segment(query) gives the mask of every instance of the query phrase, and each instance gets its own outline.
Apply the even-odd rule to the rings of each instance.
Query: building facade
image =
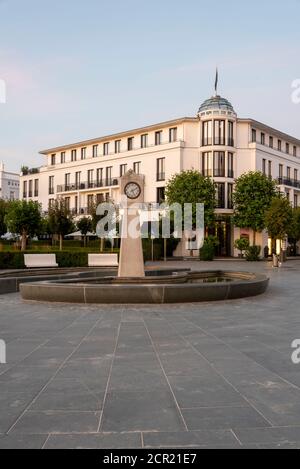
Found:
[[[0,162],[0,199],[8,200],[12,200],[19,199],[20,187],[20,178],[19,174],[14,173],[5,171],[5,166],[3,162]]]
[[[41,152],[46,161],[45,165],[21,177],[21,199],[40,201],[45,212],[56,197],[64,197],[75,215],[87,215],[89,205],[95,198],[100,202],[109,198],[119,203],[120,197],[119,178],[130,169],[145,176],[145,201],[149,203],[159,203],[164,200],[164,192],[167,181],[175,174],[184,170],[193,169],[199,170],[205,176],[212,177],[216,184],[217,214],[215,233],[220,241],[218,255],[223,256],[237,255],[234,249],[234,240],[242,235],[251,238],[252,234],[232,226],[232,196],[235,179],[246,172],[258,170],[275,179],[281,191],[285,193],[295,207],[300,203],[300,140],[252,119],[239,118],[229,101],[217,95],[203,102],[196,117],[186,117],[108,136],[48,149]],[[267,233],[262,233],[257,241],[264,248],[268,243]]]

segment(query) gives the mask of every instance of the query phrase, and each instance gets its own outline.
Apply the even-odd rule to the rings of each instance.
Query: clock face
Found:
[[[135,199],[139,197],[141,193],[141,188],[138,184],[134,182],[129,182],[125,187],[124,191],[126,195],[129,199]]]

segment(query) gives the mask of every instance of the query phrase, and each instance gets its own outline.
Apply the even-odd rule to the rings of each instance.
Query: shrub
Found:
[[[258,261],[260,260],[260,256],[261,248],[260,246],[249,246],[249,247],[246,251],[246,260],[249,261]]]
[[[200,260],[207,261],[213,261],[215,256],[215,249],[219,242],[217,238],[213,236],[208,236],[204,241],[203,247],[200,250]]]

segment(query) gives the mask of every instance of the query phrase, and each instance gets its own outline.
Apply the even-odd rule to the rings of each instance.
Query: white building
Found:
[[[11,200],[19,199],[20,187],[20,178],[19,174],[14,173],[5,171],[5,166],[3,162],[0,162],[0,199]]]
[[[160,202],[164,197],[164,188],[169,178],[180,171],[194,168],[215,180],[217,189],[217,211],[216,233],[220,239],[219,255],[234,255],[233,241],[243,235],[248,235],[251,240],[252,233],[232,227],[232,195],[235,179],[245,172],[259,170],[277,180],[281,190],[287,194],[294,206],[300,204],[300,140],[254,120],[239,118],[229,101],[217,95],[203,102],[196,117],[185,117],[132,130],[40,151],[46,161],[36,174],[22,175],[21,180],[21,198],[37,200],[42,203],[43,209],[47,211],[49,204],[57,197],[64,197],[75,214],[87,214],[89,204],[95,197],[100,201],[106,198],[110,198],[118,202],[120,198],[119,177],[130,169],[145,175],[145,202]],[[259,235],[257,242],[264,248],[269,243],[266,233]]]

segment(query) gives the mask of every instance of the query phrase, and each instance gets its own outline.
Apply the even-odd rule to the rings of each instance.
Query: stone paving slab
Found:
[[[0,338],[7,343],[7,365],[0,365],[0,448],[236,448],[268,448],[281,449],[300,448],[300,366],[291,362],[291,344],[294,339],[300,339],[300,292],[299,285],[300,263],[293,260],[280,270],[273,270],[268,263],[218,262],[211,264],[194,261],[183,265],[194,269],[225,268],[266,273],[271,277],[270,289],[264,295],[254,298],[214,303],[175,305],[106,306],[24,303],[18,293],[0,296]],[[172,262],[172,266],[181,267],[181,263]]]

